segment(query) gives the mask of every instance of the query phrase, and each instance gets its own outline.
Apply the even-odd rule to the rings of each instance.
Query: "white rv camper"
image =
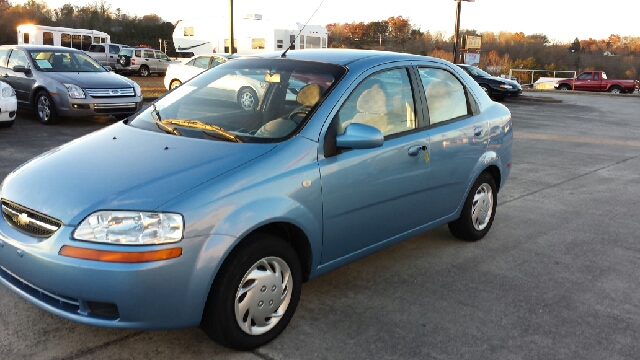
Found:
[[[267,51],[286,50],[293,41],[292,49],[327,48],[327,35],[326,27],[318,25],[305,25],[300,23],[290,26],[279,26],[265,20],[258,14],[251,14],[240,20],[234,22],[234,53],[242,55],[249,55]],[[228,21],[224,18],[215,19],[186,21],[180,20],[174,30],[173,37],[174,45],[177,52],[190,53],[194,55],[206,53],[229,53]]]
[[[18,45],[25,45],[29,44],[36,45],[51,45],[68,47],[88,51],[92,43],[110,43],[110,35],[104,32],[93,30],[46,26],[26,24],[17,26],[17,40]]]

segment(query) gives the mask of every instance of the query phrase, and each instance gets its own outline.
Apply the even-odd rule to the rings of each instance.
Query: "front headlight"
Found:
[[[171,213],[140,212],[132,211],[98,211],[85,218],[75,230],[73,234],[74,239],[87,241],[128,245],[144,245],[174,243],[180,241],[183,236],[184,223],[182,215]]]
[[[2,97],[6,98],[15,96],[15,92],[13,88],[11,87],[3,87],[2,90],[1,95],[2,93]]]
[[[513,89],[513,86],[512,85],[504,84],[500,84],[500,88],[511,89]]]
[[[140,86],[138,84],[134,84],[134,90],[137,97],[141,97],[142,96],[142,92]]]
[[[84,92],[83,89],[76,85],[72,84],[62,84],[67,88],[70,99],[71,98],[80,99],[82,99],[86,97]]]

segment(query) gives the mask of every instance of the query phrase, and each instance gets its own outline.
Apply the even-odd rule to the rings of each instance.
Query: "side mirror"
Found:
[[[372,126],[360,123],[352,123],[347,126],[343,134],[336,135],[336,145],[338,148],[367,149],[379,147],[383,145],[384,137],[380,130]]]
[[[12,70],[15,72],[21,72],[27,75],[31,74],[32,72],[30,68],[27,68],[23,65],[15,65]]]

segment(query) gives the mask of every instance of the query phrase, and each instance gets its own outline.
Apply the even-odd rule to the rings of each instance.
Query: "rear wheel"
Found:
[[[562,91],[571,90],[571,87],[569,85],[565,84],[562,84],[558,86],[558,90],[564,90]]]
[[[41,91],[36,95],[36,99],[35,103],[36,107],[36,111],[39,121],[44,124],[53,124],[58,122],[59,118],[56,113],[55,106],[50,96],[47,91]]]
[[[484,171],[476,180],[470,190],[466,199],[459,218],[448,225],[450,232],[456,237],[463,240],[472,241],[477,241],[484,237],[488,232],[495,217],[497,202],[497,192],[495,182],[492,176],[488,173]]]
[[[609,92],[613,94],[620,94],[622,92],[622,88],[619,86],[612,86],[611,88],[610,86]]]
[[[14,122],[14,120],[10,120],[12,121],[6,121],[0,122],[0,128],[9,128],[13,126]]]
[[[276,338],[286,327],[294,314],[301,293],[301,267],[297,254],[290,245],[280,238],[272,235],[256,233],[251,235],[235,248],[224,262],[213,283],[206,303],[201,325],[206,334],[221,345],[238,350],[251,350],[266,344]]]
[[[253,89],[249,88],[244,88],[239,91],[237,100],[239,105],[245,110],[254,110],[258,105],[258,98],[256,93]]]
[[[141,65],[138,71],[139,76],[143,77],[147,77],[151,74],[149,69],[148,66],[144,65]]]
[[[179,80],[172,80],[170,83],[169,88],[170,90],[175,88],[181,85],[181,81]]]

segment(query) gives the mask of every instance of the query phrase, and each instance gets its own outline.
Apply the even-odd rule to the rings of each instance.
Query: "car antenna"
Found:
[[[322,0],[316,9],[304,25],[300,30],[296,36],[291,42],[288,48],[282,53],[281,58],[286,58],[286,55],[289,49],[293,46],[300,35],[304,29],[305,28],[322,5],[324,1],[325,0]]]

